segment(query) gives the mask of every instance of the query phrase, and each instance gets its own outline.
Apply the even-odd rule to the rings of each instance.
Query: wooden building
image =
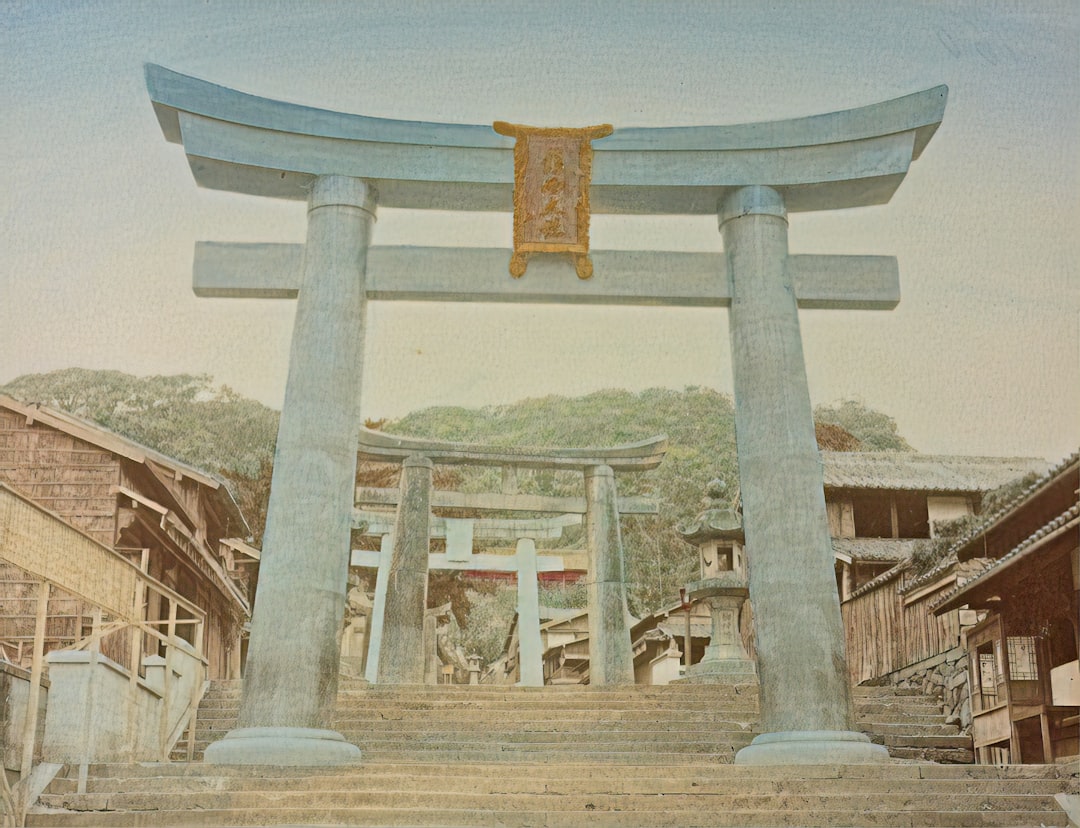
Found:
[[[910,557],[918,540],[935,537],[935,523],[977,513],[984,494],[1018,477],[1047,469],[1043,461],[1030,458],[1000,458],[926,455],[908,452],[822,452],[825,497],[836,559],[837,583],[842,602],[858,589]]]
[[[250,590],[258,563],[242,539],[251,533],[233,498],[221,482],[202,472],[86,421],[65,413],[0,395],[0,481],[105,546],[127,557],[147,574],[206,612],[202,650],[207,655],[209,678],[239,677],[242,658],[242,633],[249,616]],[[73,613],[49,619],[49,648],[64,647],[85,636],[89,619]],[[145,609],[148,621],[164,620],[165,607],[150,596]],[[20,658],[20,642],[9,639],[4,642],[5,657],[15,662]]]
[[[934,537],[935,523],[977,513],[985,493],[1026,474],[1046,471],[1047,463],[1036,458],[1004,458],[926,455],[910,452],[822,452],[824,492],[836,560],[837,585],[845,624],[850,682],[854,685],[880,678],[908,666],[956,649],[960,639],[960,612],[934,617],[929,605],[974,568],[962,563],[917,580],[908,563],[918,541]],[[586,681],[588,654],[587,614],[571,619],[558,619],[545,626],[545,679]],[[683,648],[683,611],[677,606],[658,611],[635,625],[635,666],[640,669],[647,648],[649,664],[669,643]],[[691,664],[698,662],[709,640],[708,613],[699,607],[700,618],[694,621]],[[747,603],[740,626],[746,648],[753,655],[752,607]],[[637,669],[639,680],[648,684],[649,670]],[[748,548],[749,563],[753,566],[753,550]]]
[[[966,631],[965,642],[971,686],[974,743],[980,763],[1039,763],[1075,759],[1080,752],[1080,592],[1080,502],[1080,454],[1072,455],[1013,502],[984,521],[951,549],[960,563],[983,561],[983,569],[934,603],[933,612],[938,618],[960,610],[978,611],[979,621]]]

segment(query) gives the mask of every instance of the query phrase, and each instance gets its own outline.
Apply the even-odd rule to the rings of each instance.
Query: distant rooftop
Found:
[[[972,457],[948,455],[927,455],[908,452],[837,452],[821,451],[825,488],[846,488],[966,493],[990,491],[1012,480],[1030,473],[1046,473],[1049,463],[1039,458],[1005,457]]]

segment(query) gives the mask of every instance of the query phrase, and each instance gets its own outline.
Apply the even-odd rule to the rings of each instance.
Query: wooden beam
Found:
[[[591,251],[595,277],[585,281],[578,279],[571,258],[540,254],[530,261],[528,277],[517,281],[509,276],[510,249],[372,246],[368,251],[367,298],[378,300],[729,307],[731,294],[725,254],[666,251]],[[304,248],[298,244],[245,244],[200,242],[196,243],[192,285],[197,296],[219,298],[296,298]],[[786,260],[800,309],[891,309],[899,302],[898,266],[894,256],[793,255]]]

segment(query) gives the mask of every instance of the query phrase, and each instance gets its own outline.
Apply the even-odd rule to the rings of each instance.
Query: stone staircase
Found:
[[[576,686],[539,688],[442,686],[381,688],[354,682],[341,685],[336,730],[360,747],[365,762],[467,762],[592,760],[635,764],[673,762],[692,756],[697,761],[726,763],[755,736],[758,712],[756,686],[682,685],[604,689]],[[854,690],[858,727],[876,742],[885,745],[894,758],[929,761],[972,763],[971,739],[960,735],[957,727],[945,724],[939,702],[916,691],[861,687]],[[199,709],[194,756],[200,760],[207,745],[235,727],[240,693],[240,682],[215,682]],[[174,760],[186,759],[186,743],[174,753]]]
[[[78,768],[54,779],[26,820],[27,827],[52,827],[341,825],[356,826],[498,826],[502,828],[645,828],[709,826],[846,826],[857,827],[1067,826],[1067,819],[1053,798],[1058,792],[1078,792],[1073,772],[1057,765],[997,767],[923,764],[757,767],[705,763],[685,756],[677,763],[637,765],[574,761],[543,763],[368,763],[332,769],[229,767],[189,764],[98,765],[89,767],[81,794]]]
[[[49,785],[27,817],[26,825],[71,828],[78,826],[258,826],[281,825],[420,826],[501,826],[507,828],[714,826],[1064,826],[1069,824],[1054,795],[1079,793],[1076,769],[1059,766],[994,767],[929,763],[926,758],[970,759],[970,744],[944,723],[937,703],[921,695],[882,688],[855,688],[859,725],[900,759],[883,765],[758,767],[732,766],[733,754],[753,738],[758,696],[754,686],[679,685],[618,688],[411,687],[373,688],[350,682],[340,688],[337,728],[364,752],[358,765],[336,768],[223,767],[184,762],[66,768]],[[241,687],[236,683],[214,684],[199,709],[196,755],[234,726]]]

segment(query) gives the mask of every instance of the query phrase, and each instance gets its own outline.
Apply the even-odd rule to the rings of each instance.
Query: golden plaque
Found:
[[[573,255],[578,278],[591,278],[593,268],[589,255],[589,192],[592,157],[591,140],[611,135],[612,125],[600,125],[582,128],[541,128],[499,122],[492,124],[497,133],[516,138],[514,153],[514,249],[509,268],[511,275],[519,279],[526,271],[529,255],[533,253],[569,253]]]

